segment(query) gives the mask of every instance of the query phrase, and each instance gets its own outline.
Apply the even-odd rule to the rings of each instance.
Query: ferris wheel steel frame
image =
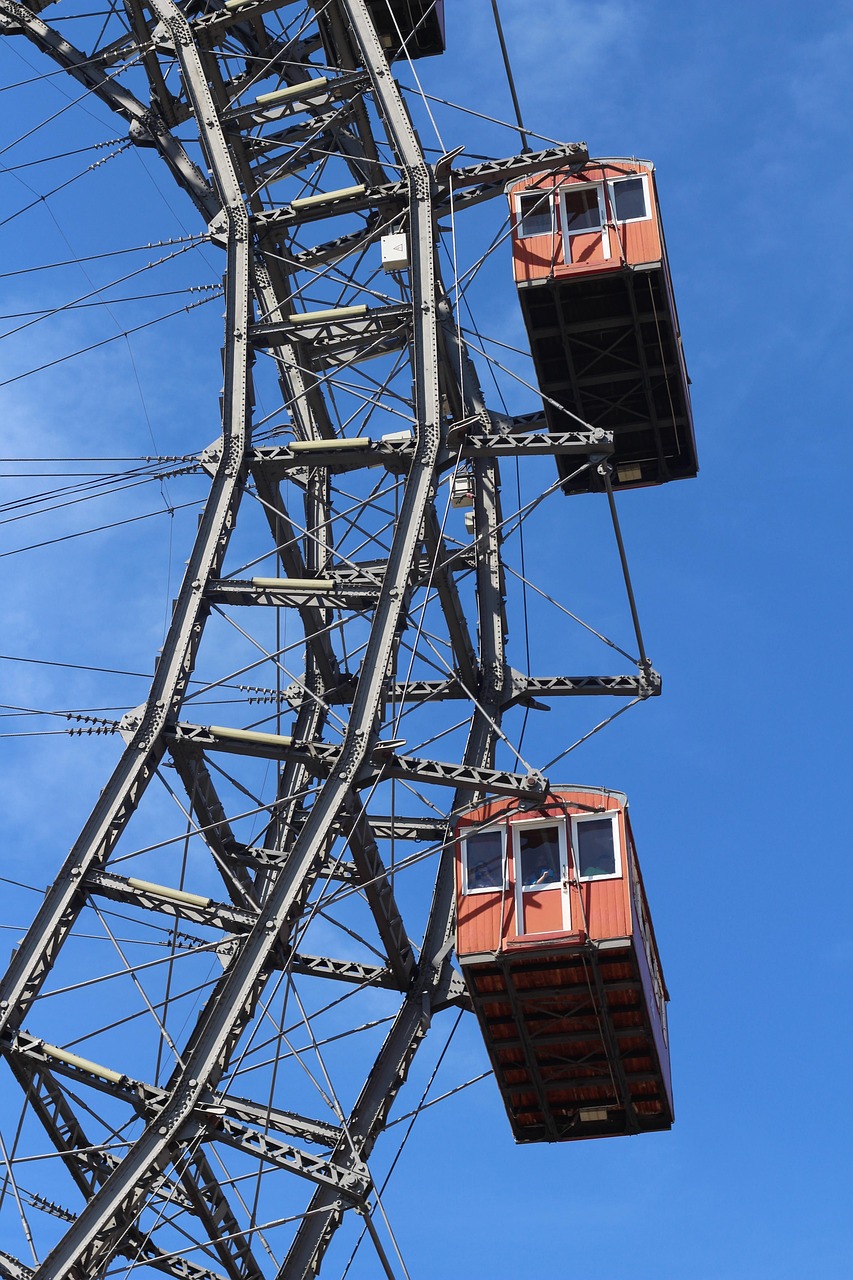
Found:
[[[0,1251],[0,1276],[93,1280],[118,1256],[186,1280],[260,1280],[272,1274],[205,1149],[212,1140],[306,1180],[314,1188],[277,1275],[283,1280],[316,1275],[335,1232],[350,1210],[362,1216],[386,1274],[394,1271],[372,1221],[370,1155],[435,1012],[468,1000],[452,961],[454,879],[447,846],[450,816],[482,793],[542,797],[549,782],[535,771],[497,769],[494,754],[506,708],[543,698],[600,695],[639,700],[659,692],[659,679],[645,662],[636,675],[532,677],[513,670],[506,652],[499,459],[562,455],[597,466],[612,452],[612,436],[590,426],[550,433],[541,414],[516,419],[489,410],[439,275],[437,219],[502,194],[506,182],[528,173],[579,165],[588,157],[582,143],[455,168],[452,155],[428,164],[364,0],[308,5],[304,33],[286,44],[263,24],[282,0],[250,0],[191,17],[170,0],[127,0],[131,33],[100,61],[76,49],[31,6],[0,0],[0,34],[26,38],[124,121],[132,141],[158,153],[226,256],[221,437],[201,456],[211,484],[148,697],[122,724],[124,751],[75,844],[56,875],[0,986],[0,1049],[26,1100],[83,1198],[46,1257],[34,1268]],[[222,932],[228,942],[228,962],[201,1007],[165,1087],[52,1044],[27,1028],[28,1017],[86,905],[93,897]],[[222,1084],[273,974],[284,972],[398,992],[400,1004],[349,1114],[332,1124],[234,1093]],[[185,721],[181,713],[211,611],[290,609],[304,629],[304,677],[291,699],[295,722],[292,734]],[[164,759],[169,761],[186,793],[184,805],[221,879],[228,901],[117,873],[110,861]],[[327,370],[395,352],[410,363],[412,437],[341,436],[326,398]],[[323,269],[375,244],[390,229],[405,232],[410,250],[408,299],[392,305],[295,310],[293,281],[297,271]],[[360,566],[335,553],[331,507],[335,479],[370,468],[398,479],[400,491],[388,553]],[[300,922],[322,876],[358,887],[373,918],[383,954],[374,964],[302,952]],[[271,169],[257,138],[269,120],[284,124],[292,172],[325,141],[351,172],[352,184],[267,207],[258,194]],[[402,739],[381,737],[390,705],[455,701],[469,709],[467,740],[458,760],[402,754]],[[438,840],[443,846],[421,943],[415,948],[378,842],[389,837]],[[209,758],[275,761],[278,780],[261,845],[240,843]],[[446,626],[453,671],[436,679],[397,675],[400,636],[416,623],[412,600],[423,589],[433,593]],[[260,502],[281,578],[223,577],[224,560],[249,485]],[[144,1123],[121,1159],[92,1142],[74,1091],[82,1085],[127,1108]],[[460,465],[473,475],[474,538],[464,556],[449,551],[436,501],[438,479]],[[273,359],[293,440],[252,444],[253,363],[259,350]],[[143,1209],[160,1195],[193,1219],[215,1267],[157,1246],[155,1232],[139,1226]],[[369,812],[362,797],[391,778],[444,789],[446,819]],[[246,84],[230,83],[218,51],[227,38],[269,64],[283,86],[262,99],[233,106]],[[330,617],[348,609],[368,618],[369,629],[355,678],[335,650]],[[293,252],[293,230],[354,214],[363,218],[359,229]],[[124,87],[110,66],[132,53],[142,60],[153,95],[150,107]],[[305,490],[305,514],[296,520],[282,497],[280,481],[296,474]],[[210,181],[175,133],[176,125],[194,119]],[[335,50],[336,71],[321,81],[309,59],[319,47]],[[456,578],[464,569],[476,582],[476,632]],[[326,738],[331,710],[346,717],[339,742]],[[293,104],[301,105],[309,123],[288,123]],[[330,853],[336,839],[345,842],[351,862]]]

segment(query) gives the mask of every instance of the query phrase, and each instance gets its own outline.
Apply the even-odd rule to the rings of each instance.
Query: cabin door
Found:
[[[518,935],[526,935],[569,931],[571,927],[566,832],[564,822],[538,822],[532,823],[513,823],[515,867],[517,929]]]
[[[563,236],[565,265],[582,265],[593,266],[607,262],[611,257],[610,238],[604,183],[574,183],[559,189],[560,214]]]

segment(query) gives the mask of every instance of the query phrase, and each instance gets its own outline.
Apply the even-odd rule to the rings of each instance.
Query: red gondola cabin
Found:
[[[398,59],[415,59],[442,54],[445,50],[444,0],[367,0],[369,11],[382,45],[390,61]]]
[[[573,785],[553,791],[535,809],[506,798],[487,800],[461,815],[456,826],[457,909],[457,954],[517,1142],[558,1141],[669,1129],[673,1120],[666,1010],[667,995],[623,794]]]
[[[662,227],[652,163],[626,159],[589,161],[580,171],[541,173],[509,186],[514,273],[549,428],[560,432],[578,428],[577,419],[614,432],[616,449],[611,459],[613,488],[644,486],[694,476],[698,470],[687,376]],[[576,464],[568,458],[557,458],[566,493],[599,487],[594,467],[572,478]]]

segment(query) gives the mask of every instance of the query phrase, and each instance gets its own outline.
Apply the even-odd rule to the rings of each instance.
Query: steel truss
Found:
[[[581,143],[467,167],[427,162],[364,1],[230,0],[216,7],[130,0],[116,37],[94,55],[75,48],[45,19],[51,6],[0,0],[0,31],[29,41],[123,120],[135,145],[156,150],[224,255],[222,435],[200,457],[211,485],[147,701],[122,722],[123,754],[13,958],[0,990],[0,1048],[24,1103],[23,1135],[40,1128],[64,1167],[69,1204],[29,1201],[48,1223],[35,1265],[0,1252],[0,1276],[86,1279],[129,1271],[210,1280],[315,1276],[337,1229],[353,1213],[366,1224],[381,1268],[394,1275],[369,1158],[435,1014],[467,1000],[452,965],[453,869],[447,846],[449,816],[482,792],[542,796],[549,782],[519,758],[510,770],[495,767],[503,714],[546,698],[595,694],[644,699],[660,687],[646,661],[631,675],[526,677],[509,666],[498,459],[569,455],[580,467],[601,465],[613,441],[591,426],[550,434],[541,415],[516,420],[488,410],[438,270],[437,220],[500,193],[509,179],[586,159]],[[200,675],[214,690],[239,671],[268,679],[220,725],[195,723],[189,682]],[[448,540],[439,497],[444,480],[461,470],[472,479],[473,537],[461,548]],[[264,366],[281,388],[280,432],[261,444],[253,440],[254,380]],[[405,235],[411,265],[395,277],[396,299],[366,262],[388,232]],[[95,919],[115,941],[115,972],[93,973],[77,941]],[[344,1068],[351,1095],[340,1096],[326,1067],[344,1030],[359,1043]],[[139,947],[150,924],[169,931],[168,963],[145,965]],[[438,724],[436,753],[402,752],[425,714]],[[114,938],[113,909],[139,945]],[[235,530],[239,512],[256,549],[250,553]],[[166,827],[164,802],[177,808],[181,826]],[[151,104],[127,87],[140,83],[143,67]],[[326,954],[335,934],[351,955]],[[198,146],[180,140],[193,125]],[[401,858],[399,843],[422,845]]]

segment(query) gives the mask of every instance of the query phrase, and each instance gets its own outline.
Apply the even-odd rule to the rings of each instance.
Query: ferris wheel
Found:
[[[61,77],[74,112],[113,113],[117,140],[78,136],[81,175],[133,160],[158,173],[184,234],[143,249],[141,270],[174,270],[204,260],[207,292],[180,298],[180,321],[209,299],[224,304],[224,326],[199,328],[221,361],[222,385],[193,389],[180,342],[162,372],[192,422],[184,449],[141,459],[108,480],[115,495],[144,482],[161,486],[167,520],[186,505],[184,567],[146,694],[114,717],[78,707],[70,729],[84,744],[120,741],[105,784],[14,952],[0,990],[2,1068],[0,1277],[165,1276],[196,1280],[255,1280],[348,1274],[408,1274],[382,1196],[411,1127],[438,1097],[470,1082],[434,1083],[458,1022],[476,1010],[516,1137],[553,1140],[668,1127],[662,979],[621,799],[558,787],[568,754],[613,717],[661,691],[640,630],[613,492],[696,472],[686,379],[662,240],[650,257],[657,211],[652,168],[633,161],[591,162],[585,144],[520,139],[501,156],[471,155],[441,128],[418,61],[444,49],[444,5],[426,0],[227,0],[215,3],[134,0],[93,15],[71,4],[0,2],[0,33],[34,61],[35,77]],[[607,1067],[553,1101],[528,1038],[511,1041],[538,1103],[521,1106],[498,1050],[473,947],[460,968],[454,953],[457,905],[475,893],[499,898],[497,956],[505,933],[580,939],[584,988]],[[626,599],[628,641],[614,642],[572,611],[562,543],[578,502],[590,502],[615,531],[613,574]],[[638,1015],[657,1065],[630,1079],[631,1024],[607,1023],[609,971],[595,964],[595,892],[621,876],[637,923],[638,955],[611,978],[622,994],[646,981],[652,995]],[[520,296],[534,360],[478,327],[474,285],[497,266]],[[537,736],[538,713],[589,696],[597,714]],[[620,653],[617,674],[567,674],[575,628],[579,653]],[[133,209],[95,196],[91,215],[136,231]],[[534,601],[550,612],[541,637],[530,635]],[[584,1011],[559,1007],[577,1045]],[[529,668],[551,644],[556,666],[542,675]],[[524,1022],[504,964],[502,995]],[[524,923],[558,903],[548,929]],[[35,373],[64,357],[29,355]],[[79,479],[68,498],[90,496],[93,481]]]

